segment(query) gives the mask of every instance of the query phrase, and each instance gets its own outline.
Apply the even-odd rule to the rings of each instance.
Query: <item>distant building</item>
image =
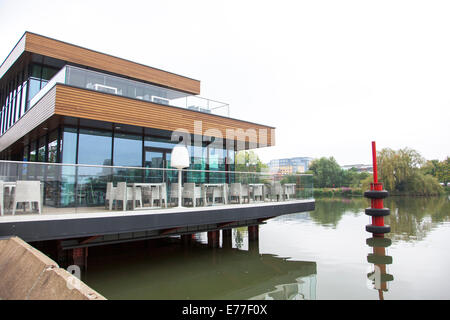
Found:
[[[349,170],[353,168],[354,168],[359,172],[367,172],[372,173],[373,171],[373,166],[371,165],[358,164],[354,164],[352,165],[347,165],[341,166],[341,169],[345,170]]]
[[[284,175],[292,174],[297,173],[303,173],[309,170],[309,163],[314,159],[309,157],[295,157],[291,158],[275,159],[270,161],[268,165],[270,172],[275,173],[280,173]]]

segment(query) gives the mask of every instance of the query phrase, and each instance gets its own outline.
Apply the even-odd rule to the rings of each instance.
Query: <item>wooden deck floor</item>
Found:
[[[87,237],[95,235],[112,234],[147,231],[151,230],[159,232],[171,229],[211,225],[211,229],[230,222],[257,220],[265,219],[285,214],[315,210],[315,199],[307,200],[292,200],[276,202],[257,202],[246,204],[238,204],[216,205],[204,207],[183,207],[144,209],[129,211],[116,210],[111,212],[103,207],[76,208],[57,209],[48,207],[44,214],[24,214],[19,211],[15,215],[7,214],[0,217],[0,237],[16,235],[27,241],[34,241],[80,237]]]

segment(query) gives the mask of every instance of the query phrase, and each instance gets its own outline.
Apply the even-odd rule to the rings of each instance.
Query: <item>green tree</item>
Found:
[[[263,163],[262,162],[259,158],[259,156],[253,151],[248,151],[242,150],[237,153],[235,159],[236,167],[235,171],[246,172],[261,172],[262,170],[267,168],[267,165]]]
[[[444,183],[446,186],[450,179],[450,157],[447,157],[446,160],[442,161],[436,160],[430,160],[425,163],[421,168],[421,172],[426,175],[430,175],[436,178],[440,182]]]
[[[365,172],[358,172],[356,168],[352,168],[348,170],[342,170],[342,174],[341,185],[344,187],[350,187],[357,188],[361,187],[361,181],[368,177],[368,176],[372,176],[369,173]]]
[[[431,176],[437,177],[437,174],[439,170],[439,160],[428,160],[421,168],[421,172],[424,174],[433,175]]]
[[[443,161],[439,163],[439,167],[437,175],[437,180],[438,178],[439,182],[443,182],[446,186],[450,181],[450,157],[447,157],[446,160]]]
[[[314,186],[318,188],[331,187],[340,187],[342,184],[342,169],[333,157],[328,158],[322,157],[323,158],[313,160],[308,168],[314,173]]]
[[[425,161],[418,152],[412,149],[406,148],[395,151],[389,148],[385,148],[377,153],[377,161],[379,170],[378,175],[385,187],[389,190],[406,191],[408,183],[417,172],[419,168]]]
[[[423,173],[425,169],[421,169],[421,166],[425,164],[425,159],[416,151],[412,149],[406,148],[395,151],[389,148],[385,148],[377,153],[378,175],[379,179],[387,190],[396,192],[420,195],[434,195],[442,193],[442,188],[435,177]]]

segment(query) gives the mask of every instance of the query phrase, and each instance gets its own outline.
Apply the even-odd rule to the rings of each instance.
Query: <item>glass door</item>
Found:
[[[145,147],[145,157],[144,166],[147,168],[157,169],[161,169],[170,168],[170,150],[162,149],[151,148]],[[167,181],[167,172],[163,170],[145,170],[145,182],[154,183],[159,183]]]

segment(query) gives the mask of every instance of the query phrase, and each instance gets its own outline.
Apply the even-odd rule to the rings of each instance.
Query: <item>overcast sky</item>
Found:
[[[376,140],[378,149],[388,147],[394,149],[407,147],[415,149],[427,159],[443,159],[450,154],[450,1],[380,1],[317,1],[168,1],[92,1],[42,1],[0,0],[0,61],[4,60],[26,30],[193,78],[201,81],[201,96],[229,103],[232,117],[276,127],[276,146],[262,149],[258,153],[265,163],[274,158],[305,156],[316,158],[334,156],[339,164],[371,163],[371,141]]]

